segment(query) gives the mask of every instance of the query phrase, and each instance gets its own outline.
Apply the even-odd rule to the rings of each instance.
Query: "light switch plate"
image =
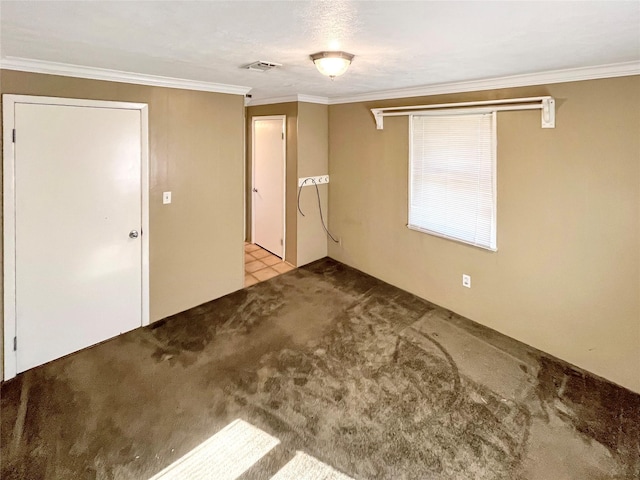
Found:
[[[163,192],[163,204],[171,204],[171,192]]]

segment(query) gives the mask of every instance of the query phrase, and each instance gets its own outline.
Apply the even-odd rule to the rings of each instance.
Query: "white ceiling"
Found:
[[[563,1],[507,2],[412,1],[362,2],[340,0],[336,1],[170,1],[17,2],[0,1],[0,54],[6,62],[14,57],[200,81],[251,87],[254,100],[299,94],[335,98],[380,91],[525,74],[640,61],[640,1],[567,2]],[[313,52],[338,48],[356,55],[349,72],[332,82],[318,73],[308,56]],[[245,71],[241,67],[259,59],[283,64],[282,68],[264,73]]]

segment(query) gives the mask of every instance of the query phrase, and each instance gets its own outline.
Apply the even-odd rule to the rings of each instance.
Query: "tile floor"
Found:
[[[244,285],[247,287],[274,277],[292,270],[296,267],[284,261],[279,257],[273,254],[257,245],[245,242],[245,278]]]

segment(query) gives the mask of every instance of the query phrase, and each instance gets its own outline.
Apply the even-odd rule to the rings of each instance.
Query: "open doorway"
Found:
[[[245,243],[245,287],[269,279],[295,268],[284,261],[286,248],[285,236],[286,232],[285,210],[286,206],[286,115],[254,116],[251,122],[251,180],[250,184],[251,198],[251,243]]]

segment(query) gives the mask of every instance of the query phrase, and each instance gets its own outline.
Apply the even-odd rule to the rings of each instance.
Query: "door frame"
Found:
[[[283,173],[283,203],[282,207],[283,223],[282,241],[283,245],[282,254],[282,260],[284,260],[286,255],[286,204],[287,200],[286,195],[286,186],[287,180],[286,173],[286,146],[287,140],[286,119],[286,115],[271,115],[269,116],[256,116],[252,117],[251,132],[252,150],[251,148],[252,158],[252,162],[251,203],[251,237],[252,243],[255,243],[255,203],[253,194],[253,190],[256,182],[255,175],[256,170],[255,165],[255,147],[256,143],[255,126],[255,121],[266,120],[282,120],[283,146],[283,163],[282,167]]]
[[[16,210],[15,197],[15,151],[13,139],[13,133],[15,126],[15,105],[21,103],[47,105],[102,108],[136,110],[140,111],[141,125],[141,244],[142,252],[141,265],[142,283],[141,326],[149,325],[149,150],[148,127],[148,104],[136,103],[24,95],[4,94],[2,98],[3,108],[3,272],[3,347],[3,379],[7,380],[17,376],[17,351],[13,349],[17,330],[16,305],[16,267],[15,252],[16,248],[15,229]]]

